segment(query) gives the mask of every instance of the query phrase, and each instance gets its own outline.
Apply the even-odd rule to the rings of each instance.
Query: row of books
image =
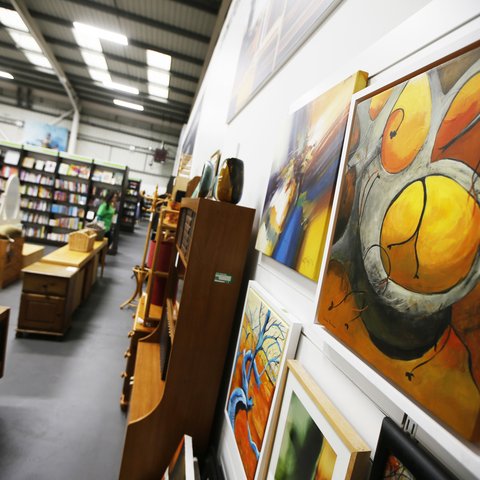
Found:
[[[48,215],[29,212],[23,212],[21,220],[23,222],[27,222],[34,223],[42,225],[48,225],[49,221],[49,217]]]
[[[72,192],[88,194],[88,184],[86,183],[78,183],[78,182],[61,179],[56,179],[55,182],[55,187],[58,188],[65,190],[68,190]]]
[[[67,202],[68,200],[68,202],[80,205],[86,205],[87,201],[87,196],[78,194],[76,193],[69,193],[65,191],[59,190],[58,190],[54,192],[54,199],[58,201]]]
[[[0,172],[0,175],[6,179],[8,179],[10,176],[18,174],[18,168],[9,166],[4,164]]]
[[[20,174],[20,181],[35,183],[48,186],[52,186],[54,185],[54,181],[53,177],[51,177],[40,174],[32,173],[34,172],[21,171]]]
[[[49,220],[49,224],[50,226],[67,228],[75,230],[81,228],[83,222],[78,218],[67,217],[65,218],[57,218],[51,219]]]
[[[44,160],[35,158],[30,156],[26,156],[23,160],[22,165],[23,167],[40,171],[44,171],[50,173],[54,173],[56,168],[56,162],[51,160]]]
[[[52,204],[51,211],[52,213],[61,214],[72,216],[76,217],[83,218],[85,214],[85,209],[74,206],[61,205],[57,204]]]
[[[46,212],[50,210],[50,203],[44,200],[35,200],[26,198],[22,198],[21,201],[21,208],[26,208],[44,212]]]
[[[61,233],[53,232],[49,232],[46,237],[49,241],[50,240],[58,242],[67,242],[68,240],[68,233]],[[43,237],[38,237],[41,238]]]
[[[25,235],[26,237],[37,238],[45,238],[46,231],[46,227],[45,226],[35,227],[29,226],[24,228]]]
[[[43,187],[45,186],[40,186],[29,184],[24,184],[20,186],[20,193],[23,195],[27,195],[45,199],[51,199],[52,197],[51,193],[52,193],[50,189]]]
[[[108,170],[101,170],[97,168],[94,171],[91,180],[114,185],[122,185],[124,174],[124,172],[115,172]]]
[[[89,165],[74,164],[68,163],[61,163],[58,170],[58,174],[82,178],[87,180],[90,176],[91,168]]]

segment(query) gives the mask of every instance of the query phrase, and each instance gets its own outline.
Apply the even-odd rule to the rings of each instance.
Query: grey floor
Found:
[[[128,346],[127,334],[132,325],[132,310],[119,310],[119,304],[130,296],[134,288],[134,280],[130,278],[132,266],[141,262],[146,228],[142,227],[133,234],[121,234],[118,255],[108,256],[104,277],[99,279],[89,298],[74,314],[71,329],[63,339],[30,336],[23,338],[15,338],[21,287],[20,281],[0,291],[0,305],[11,306],[5,375],[0,381],[0,480],[106,480],[118,478],[124,435],[126,417],[118,407],[122,383],[120,374],[126,365],[122,354]]]

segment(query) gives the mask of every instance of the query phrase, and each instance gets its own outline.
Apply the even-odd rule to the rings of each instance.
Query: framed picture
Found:
[[[275,421],[278,400],[283,380],[287,359],[292,358],[295,354],[301,328],[300,324],[291,320],[288,315],[277,303],[258,283],[251,281],[247,292],[231,378],[225,410],[226,421],[229,427],[231,448],[238,453],[239,463],[243,466],[245,479],[263,478],[270,447],[269,433]]]
[[[383,421],[378,443],[370,476],[370,480],[385,480],[389,479],[416,480],[453,480],[456,478],[451,474],[442,466],[428,453],[422,449],[404,432],[394,423],[392,419],[385,417]]]
[[[264,0],[251,2],[245,14],[248,18],[248,24],[242,42],[229,109],[228,118],[229,123],[268,81],[288,60],[304,42],[332,12],[341,0]]]
[[[288,360],[288,372],[267,478],[271,480],[304,479],[341,479],[366,478],[369,464],[370,449],[323,392],[310,375],[297,360]]]
[[[36,146],[53,149],[60,151],[66,151],[67,148],[69,132],[67,128],[57,126],[35,121],[29,121],[31,120],[25,122],[23,136],[23,142],[24,144]]]
[[[264,254],[293,269],[317,282],[324,249],[333,196],[345,134],[350,102],[353,94],[366,86],[368,76],[366,72],[358,71],[308,102],[292,114],[288,150],[282,158],[272,166],[263,212],[256,244],[256,248]]]
[[[479,353],[480,301],[480,166],[478,154],[480,146],[480,40],[465,39],[456,46],[431,58],[429,62],[383,84],[370,87],[356,94],[351,105],[347,134],[333,206],[337,216],[330,225],[327,253],[321,272],[316,321],[389,381],[450,428],[468,440],[476,442],[480,441],[480,357]]]

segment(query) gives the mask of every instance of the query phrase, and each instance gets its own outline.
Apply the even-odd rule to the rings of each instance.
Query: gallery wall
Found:
[[[148,133],[140,129],[124,127],[112,122],[104,122],[105,128],[87,124],[91,119],[85,118],[85,122],[80,122],[79,131],[75,153],[79,155],[128,166],[131,171],[130,177],[142,179],[142,190],[145,189],[147,193],[152,193],[157,184],[160,192],[164,192],[173,167],[176,150],[173,146],[166,146],[169,150],[169,158],[164,165],[153,163],[153,151],[161,145],[159,141],[149,140]],[[54,113],[50,115],[27,110],[8,105],[1,105],[0,112],[0,138],[21,144],[24,137],[24,121],[40,122],[49,124],[55,122],[63,112]],[[71,122],[68,118],[58,123],[58,126],[71,130]],[[175,144],[176,140],[167,136],[164,141]],[[131,146],[135,146],[135,150],[130,150]],[[17,126],[14,122],[19,122]]]
[[[468,44],[480,37],[480,4],[474,0],[462,0],[454,3],[447,0],[388,2],[380,0],[344,0],[283,67],[231,121],[227,121],[229,103],[240,49],[248,18],[250,0],[236,0],[232,5],[190,118],[194,116],[202,98],[199,124],[193,154],[192,175],[200,175],[204,162],[219,148],[223,158],[237,156],[245,162],[245,185],[241,204],[256,209],[256,229],[261,215],[272,163],[280,156],[284,155],[289,134],[289,113],[358,70],[369,72],[369,84],[373,85],[397,78],[453,45]],[[317,298],[317,284],[270,258],[252,251],[250,270],[254,279],[281,303],[283,307],[303,323],[304,330],[299,343],[297,357],[371,448],[373,458],[383,417],[387,414],[399,424],[405,412],[418,426],[416,437],[447,466],[461,478],[476,478],[480,469],[479,449],[454,435],[322,330],[314,321]],[[227,478],[243,478],[239,457],[225,431],[229,429],[224,420],[219,449],[219,458]]]

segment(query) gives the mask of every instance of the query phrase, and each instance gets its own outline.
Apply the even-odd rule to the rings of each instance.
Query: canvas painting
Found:
[[[248,24],[243,38],[228,115],[229,121],[238,113],[285,62],[289,59],[308,37],[333,10],[341,0],[250,0],[248,8]]]
[[[69,132],[67,128],[57,126],[35,121],[26,121],[24,126],[23,139],[24,144],[47,148],[62,151],[67,151],[67,147]]]
[[[457,477],[447,470],[442,464],[398,426],[395,423],[392,419],[385,417],[383,421],[373,463],[369,480],[456,480]]]
[[[288,372],[268,473],[268,480],[308,479],[319,480],[366,478],[369,461],[369,448],[316,383],[298,360],[289,360],[288,365]]]
[[[273,165],[266,196],[256,247],[260,251],[317,282],[325,242],[334,191],[352,94],[365,87],[368,75],[364,72],[357,72],[310,102],[295,112],[292,117],[288,151],[280,161]]]
[[[355,96],[352,108],[347,150],[341,162],[342,184],[334,196],[338,211],[331,233],[331,249],[322,276],[316,321],[422,406],[459,434],[472,441],[478,441],[480,429],[480,254],[480,159],[480,47],[479,42],[381,87],[367,89]]]
[[[294,354],[300,330],[300,324],[291,323],[267,294],[256,282],[250,282],[244,309],[225,412],[227,420],[233,432],[247,479],[258,478],[258,463],[264,459],[262,455],[268,422],[274,411],[274,405],[276,397],[276,390],[279,385],[286,359]]]

